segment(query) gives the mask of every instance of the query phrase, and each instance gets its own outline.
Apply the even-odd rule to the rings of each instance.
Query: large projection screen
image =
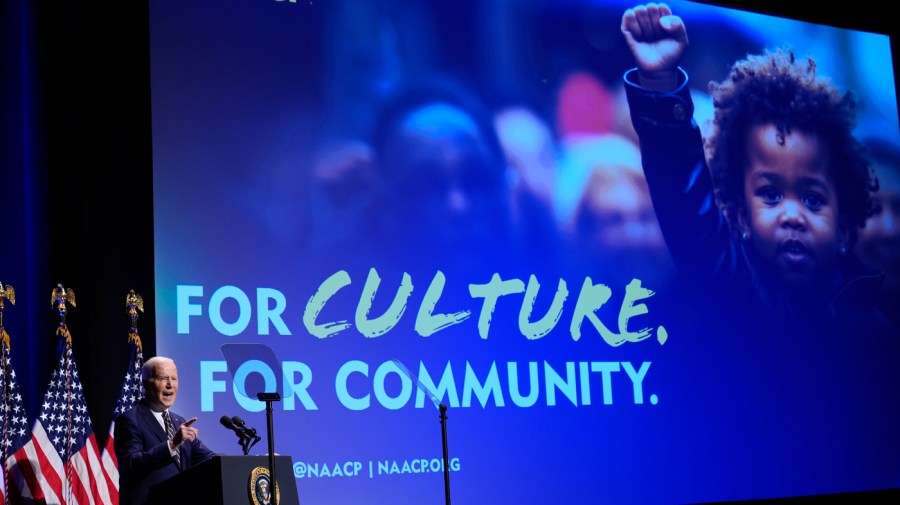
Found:
[[[178,362],[180,389],[175,410],[196,417],[202,440],[219,453],[241,454],[236,435],[218,423],[221,416],[239,416],[263,436],[250,454],[267,454],[266,412],[256,393],[277,391],[282,399],[273,404],[274,447],[294,460],[293,478],[305,505],[341,503],[437,504],[449,496],[458,503],[697,503],[900,488],[900,397],[897,393],[896,277],[844,276],[844,265],[863,257],[866,271],[888,268],[866,253],[880,248],[866,232],[846,232],[850,219],[821,217],[827,205],[847,214],[843,176],[824,175],[822,185],[841,205],[803,189],[801,203],[830,225],[830,266],[803,282],[752,271],[764,228],[742,237],[740,223],[762,219],[740,207],[762,195],[770,207],[791,196],[764,189],[742,197],[730,215],[711,192],[686,214],[670,201],[696,197],[694,182],[711,174],[702,160],[683,181],[674,162],[688,145],[677,133],[654,143],[637,135],[622,76],[635,65],[619,26],[629,3],[615,1],[159,0],[150,3],[157,349]],[[731,65],[748,55],[786,48],[856,100],[854,134],[886,193],[897,188],[898,157],[875,160],[876,153],[900,143],[890,37],[684,1],[667,4],[684,20],[690,43],[681,62],[698,130],[710,139],[715,106],[708,82],[724,80]],[[795,267],[820,251],[797,244],[777,253]],[[781,148],[804,135],[803,125],[779,134]],[[662,173],[649,183],[641,164],[651,160]],[[826,173],[847,168],[825,153]],[[841,141],[829,138],[814,144],[831,153]],[[447,447],[449,487],[442,455]]]

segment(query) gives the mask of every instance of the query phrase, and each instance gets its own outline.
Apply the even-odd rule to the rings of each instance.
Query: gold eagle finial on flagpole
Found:
[[[13,287],[8,284],[5,285],[0,281],[0,339],[7,348],[10,348],[10,338],[3,325],[3,315],[5,308],[4,300],[8,299],[14,306],[15,302],[15,293]]]
[[[12,286],[8,284],[4,285],[1,281],[0,284],[0,311],[4,310],[4,299],[8,299],[12,304],[15,304],[15,294],[14,290]]]
[[[126,297],[126,306],[128,309],[128,313],[131,319],[131,328],[129,334],[129,342],[134,342],[142,352],[142,343],[138,334],[137,325],[138,311],[144,312],[143,304],[143,300],[140,294],[136,294],[134,290],[130,290]]]
[[[75,307],[76,305],[74,291],[70,288],[66,288],[59,282],[56,288],[54,288],[51,294],[51,303],[57,308],[60,318],[60,323],[56,333],[66,338],[68,344],[71,345],[71,335],[66,325],[65,318],[67,311],[67,303]]]

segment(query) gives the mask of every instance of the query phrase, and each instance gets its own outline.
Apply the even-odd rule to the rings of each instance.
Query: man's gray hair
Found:
[[[157,365],[164,362],[168,362],[174,364],[174,360],[170,358],[162,356],[154,356],[144,362],[141,371],[141,378],[143,383],[151,379],[155,370]]]

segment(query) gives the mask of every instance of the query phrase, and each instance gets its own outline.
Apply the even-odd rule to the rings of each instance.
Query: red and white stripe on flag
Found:
[[[114,446],[114,437],[115,423],[118,416],[131,409],[143,396],[143,387],[141,379],[141,371],[143,364],[142,348],[132,340],[129,357],[129,362],[124,377],[122,386],[101,458],[104,470],[108,479],[108,486],[113,505],[118,505],[118,464]]]
[[[23,489],[27,489],[22,478],[21,473],[16,470],[17,461],[26,459],[24,449],[31,439],[31,432],[16,374],[13,366],[9,347],[5,341],[0,341],[0,396],[2,400],[0,404],[0,427],[2,431],[0,451],[4,477],[0,483],[3,488],[3,499],[13,503],[19,503],[23,501],[19,499],[23,494]]]
[[[111,505],[119,505],[119,500],[118,485],[119,479],[118,464],[114,446],[114,437],[113,432],[115,425],[114,419],[110,426],[110,430],[108,434],[104,448],[101,455],[101,461],[109,492]]]
[[[35,420],[31,438],[22,451],[15,453],[18,461],[17,470],[28,488],[22,492],[41,502],[65,505],[96,505],[113,503],[109,488],[109,478],[103,468],[100,454],[84,398],[83,391],[70,344],[67,339],[63,339],[63,348],[59,356],[59,367],[52,372],[39,417]],[[19,454],[24,454],[23,459],[18,459]]]

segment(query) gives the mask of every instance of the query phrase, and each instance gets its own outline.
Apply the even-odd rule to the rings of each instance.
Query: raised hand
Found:
[[[685,26],[681,18],[673,14],[668,5],[664,3],[650,3],[627,9],[622,16],[621,30],[636,62],[641,85],[649,88],[661,90],[671,90],[677,86],[677,67],[688,45],[688,38]]]
[[[197,421],[197,416],[187,420],[176,430],[173,440],[173,445],[178,446],[185,442],[189,443],[198,438],[198,429],[192,427],[192,424]]]

